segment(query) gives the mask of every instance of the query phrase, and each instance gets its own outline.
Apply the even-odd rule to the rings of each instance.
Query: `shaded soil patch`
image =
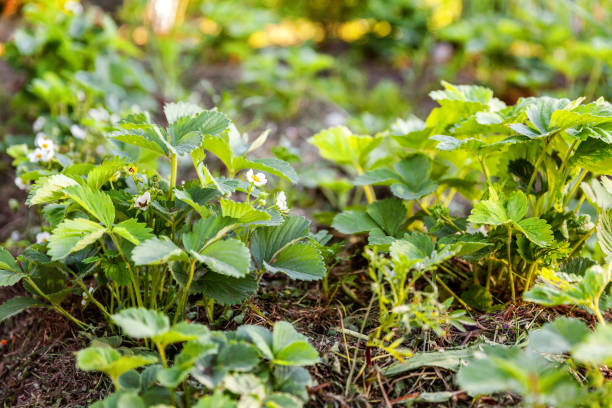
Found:
[[[79,334],[69,321],[52,310],[40,308],[26,310],[0,324],[0,339],[3,343],[0,349],[0,376],[2,383],[0,390],[0,400],[7,407],[85,407],[104,396],[109,390],[110,382],[103,374],[83,372],[77,369],[75,363],[74,352],[87,346],[88,340]],[[0,304],[16,295],[24,295],[14,288],[0,288]]]

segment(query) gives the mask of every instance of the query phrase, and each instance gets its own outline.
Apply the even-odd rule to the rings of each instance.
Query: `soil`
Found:
[[[89,373],[76,369],[74,352],[87,346],[88,340],[68,321],[53,310],[41,308],[33,308],[0,323],[0,377],[2,384],[0,388],[0,400],[4,407],[75,407],[85,407],[107,394],[113,384],[101,373]],[[14,288],[0,288],[0,304],[14,296],[24,295],[23,289]]]

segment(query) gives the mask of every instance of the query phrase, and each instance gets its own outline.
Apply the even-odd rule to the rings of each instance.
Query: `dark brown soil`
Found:
[[[89,373],[76,369],[74,352],[87,346],[88,341],[62,316],[50,309],[36,308],[27,310],[7,320],[0,324],[0,377],[2,384],[0,388],[0,399],[5,407],[85,407],[104,396],[109,390],[109,380],[99,373]],[[18,288],[0,288],[0,304],[16,295],[23,295]]]

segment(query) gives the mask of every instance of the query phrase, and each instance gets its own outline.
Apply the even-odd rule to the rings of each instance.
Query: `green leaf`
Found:
[[[183,234],[183,244],[187,250],[192,250],[198,252],[212,240],[214,241],[222,238],[234,228],[239,226],[236,219],[229,217],[222,217],[214,215],[200,220],[193,224],[192,231]]]
[[[157,311],[140,308],[129,308],[111,316],[114,323],[121,327],[125,334],[133,338],[152,338],[164,334],[170,330],[170,323],[168,317],[162,313]]]
[[[364,211],[356,210],[358,211],[352,211],[348,210],[338,214],[335,216],[331,226],[342,234],[354,234],[367,232],[379,228],[376,222]]]
[[[594,366],[608,365],[612,364],[612,326],[600,324],[593,333],[590,333],[585,340],[578,344],[572,352],[572,356],[577,360]]]
[[[282,160],[274,158],[258,159],[252,160],[239,156],[235,156],[231,161],[233,170],[236,172],[243,169],[250,169],[263,171],[285,179],[293,183],[297,182],[298,178],[297,174],[290,164]]]
[[[321,253],[316,247],[309,243],[294,243],[284,248],[270,263],[264,262],[267,271],[274,273],[280,272],[284,273],[293,279],[308,280],[317,280],[323,278],[326,273],[326,268]]]
[[[479,202],[475,204],[469,217],[468,216],[468,221],[475,224],[496,225],[500,225],[509,221],[509,218],[504,207],[502,202],[496,199],[490,199]]]
[[[473,360],[466,366],[462,367],[457,375],[456,380],[460,387],[470,395],[489,394],[500,392],[514,392],[533,404],[542,404],[546,406],[559,406],[567,403],[570,397],[575,397],[577,393],[576,383],[565,369],[560,368],[549,362],[541,356],[531,351],[523,351],[516,347],[508,348],[497,346],[483,346],[483,352],[475,352]]]
[[[551,126],[551,118],[554,112],[562,109],[569,104],[569,99],[558,99],[547,97],[540,97],[535,100],[535,102],[527,106],[525,112],[533,127],[538,130],[541,135],[545,135],[554,127]]]
[[[224,275],[212,272],[208,272],[203,276],[192,283],[191,290],[197,292],[205,294],[207,297],[215,299],[216,302],[222,305],[231,305],[238,304],[252,295],[257,289],[257,282],[254,277],[249,275],[243,278],[234,278]]]
[[[319,357],[317,352],[311,345],[304,341],[295,342],[285,347],[275,354],[273,362],[278,365],[295,366],[313,365],[319,362]]]
[[[148,114],[140,113],[130,115],[121,122],[118,126],[119,130],[113,132],[109,138],[145,149],[159,155],[169,155],[171,147],[162,134],[162,130],[156,125],[152,124]]]
[[[210,188],[202,188],[198,186],[194,186],[183,190],[177,188],[174,189],[175,197],[180,200],[186,203],[194,209],[204,218],[210,217],[210,210],[204,205],[217,197],[221,194],[218,190]]]
[[[274,363],[281,365],[312,365],[318,363],[319,359],[317,351],[309,344],[307,338],[303,335],[297,332],[293,326],[289,323],[284,321],[279,321],[274,324],[272,336],[272,350],[274,357]]]
[[[600,140],[594,139],[589,139],[579,144],[574,154],[570,160],[569,165],[581,168],[586,171],[590,171],[599,174],[610,174],[612,171],[612,160],[609,159],[612,157],[612,144],[608,144]]]
[[[596,102],[578,106],[571,110],[558,110],[552,113],[550,120],[550,126],[554,128],[564,129],[571,128],[576,128],[586,126],[593,127],[612,122],[612,110],[609,104],[605,103],[601,103],[596,101]]]
[[[224,395],[222,391],[217,389],[213,394],[200,398],[197,403],[192,407],[196,408],[236,408],[236,402],[229,397]]]
[[[180,322],[164,332],[160,332],[157,334],[150,336],[154,342],[160,345],[164,348],[170,344],[189,341],[198,339],[209,334],[210,332],[206,326],[199,324]],[[161,324],[160,328],[164,326]]]
[[[376,244],[388,240],[388,236],[393,237],[397,237],[403,232],[404,228],[403,224],[406,214],[406,208],[401,200],[394,198],[390,198],[377,201],[368,205],[365,211],[345,211],[337,215],[332,222],[332,227],[344,234],[350,234],[370,232],[370,244]]]
[[[21,269],[9,251],[5,249],[0,247],[0,271],[5,271],[12,272],[17,274],[22,272]]]
[[[257,210],[247,203],[240,203],[225,199],[221,199],[220,202],[222,214],[223,216],[235,218],[239,222],[242,224],[248,224],[268,220],[271,218],[269,214],[262,210]]]
[[[404,239],[397,240],[391,245],[390,252],[393,260],[407,262],[416,262],[421,261],[429,257],[434,252],[434,245],[431,239],[427,234],[420,232],[413,232]]]
[[[248,248],[240,241],[236,239],[226,239],[212,243],[199,253],[192,251],[191,254],[201,262],[205,264],[213,271],[220,274],[238,278],[245,277],[249,272],[249,262],[250,256]]]
[[[543,219],[533,217],[531,218],[524,219],[514,225],[531,241],[541,247],[548,247],[554,242],[554,238],[551,226]]]
[[[112,178],[113,178],[115,174],[126,166],[124,158],[114,157],[105,160],[100,164],[94,167],[87,175],[87,185],[93,190],[98,190]]]
[[[212,153],[220,159],[227,168],[234,171],[233,167],[233,163],[234,154],[231,149],[227,135],[216,136],[208,135],[210,136],[205,136],[202,143],[202,147]]]
[[[271,332],[264,327],[252,325],[243,325],[238,328],[237,333],[238,336],[246,340],[250,340],[257,348],[261,354],[263,356],[269,360],[273,360],[274,356],[272,349],[273,345],[273,337]]]
[[[603,253],[608,257],[612,256],[612,209],[601,212],[597,226],[597,234],[598,242]]]
[[[542,273],[540,277],[541,283],[532,288],[523,295],[524,299],[532,302],[549,306],[566,305],[571,305],[580,306],[595,314],[593,307],[597,307],[595,300],[599,294],[611,281],[611,271],[612,265],[608,265],[606,270],[598,265],[593,265],[584,272],[584,276],[580,276],[559,272],[548,271],[547,273]]]
[[[575,318],[560,317],[554,321],[545,325],[542,328],[529,332],[529,347],[539,352],[553,354],[560,354],[568,352],[577,345],[581,343],[590,333],[590,331],[584,322]]]
[[[79,351],[76,355],[77,365],[80,369],[87,371],[100,371],[105,373],[115,380],[124,373],[130,370],[158,362],[157,358],[152,356],[132,355],[121,356],[119,352],[111,348],[90,347]]]
[[[82,218],[70,219],[65,220],[54,229],[50,237],[48,247],[48,255],[54,260],[63,259],[71,253],[81,250],[101,238],[106,231],[105,227],[95,222]]]
[[[64,189],[65,194],[73,200],[94,217],[104,224],[106,227],[110,228],[113,224],[115,216],[115,209],[112,201],[109,195],[101,191],[91,189],[90,187],[77,185],[78,186],[71,186]]]
[[[189,134],[191,132],[198,132],[204,135],[217,135],[228,129],[230,122],[226,115],[216,110],[203,110],[195,105],[182,102],[177,103],[172,103],[164,105],[164,112],[169,123],[168,132],[172,137]]]
[[[34,187],[32,189],[28,198],[27,202],[29,206],[55,201],[63,197],[64,195],[64,189],[71,186],[76,186],[79,184],[73,179],[61,174],[57,174],[50,177],[38,180]]]
[[[374,138],[370,136],[366,136],[354,135],[348,128],[341,126],[325,129],[312,137],[309,141],[320,149],[319,151],[322,157],[338,164],[347,164],[365,166],[369,153],[377,147],[382,142],[383,138]]]
[[[467,360],[473,355],[474,349],[470,347],[454,350],[446,350],[442,352],[427,352],[417,353],[403,362],[394,363],[384,370],[384,375],[389,376],[393,376],[417,369],[423,367],[439,367],[453,371],[457,371],[461,366],[462,362]]]
[[[137,129],[115,131],[108,137],[116,141],[136,146],[154,153],[158,155],[167,155],[169,151],[162,141],[160,137],[156,135],[153,126],[148,125],[146,128],[147,130],[141,134],[134,133]]]
[[[129,241],[135,245],[139,245],[140,243],[152,238],[153,236],[151,227],[150,229],[147,225],[143,223],[139,223],[136,219],[131,218],[118,224],[113,227],[113,233],[119,235]]]
[[[410,234],[406,234],[404,238],[394,241],[390,247],[391,257],[398,264],[403,264],[410,268],[414,268],[418,270],[428,270],[436,267],[442,262],[451,258],[457,254],[461,248],[460,244],[447,245],[435,250],[435,247],[429,236],[420,232],[414,232]]]
[[[283,223],[278,226],[261,227],[256,229],[252,235],[250,242],[252,254],[259,268],[263,268],[264,262],[271,262],[275,254],[284,247],[291,243],[304,238],[308,235],[310,223],[306,218],[299,216],[290,216],[285,218]]]
[[[197,105],[187,102],[180,101],[182,102],[170,103],[165,104],[163,108],[164,114],[168,123],[172,124],[176,122],[181,118],[185,117],[190,118],[197,114],[199,114],[203,109]]]
[[[397,174],[391,170],[382,168],[384,169],[377,169],[369,171],[361,175],[356,178],[353,183],[356,185],[389,184],[390,184],[394,181],[399,181],[401,180]]]
[[[0,287],[7,286],[12,286],[19,282],[22,278],[26,276],[26,275],[20,272],[14,272],[0,269]]]
[[[541,247],[547,247],[551,245],[554,240],[551,226],[545,220],[535,217],[523,219],[528,210],[527,198],[522,191],[516,191],[512,193],[507,197],[500,195],[491,188],[490,193],[491,198],[475,204],[468,221],[476,224],[495,225],[499,225],[510,224],[524,235],[532,242]]]
[[[163,264],[177,260],[186,260],[187,256],[185,252],[174,244],[170,239],[164,236],[160,238],[156,237],[145,241],[133,249],[132,254],[132,259],[136,265],[152,265]]]
[[[440,102],[447,100],[477,102],[483,104],[487,104],[493,97],[493,91],[490,89],[485,87],[473,85],[455,85],[445,81],[441,82],[445,89],[443,90],[438,90],[430,92],[429,95],[433,100]]]
[[[375,201],[366,207],[366,212],[377,225],[379,227],[388,235],[395,236],[401,232],[403,222],[406,216],[406,208],[401,200],[390,198]]]
[[[117,408],[147,408],[147,404],[145,402],[141,397],[134,393],[123,393],[119,398],[117,404]]]
[[[47,306],[38,300],[31,297],[27,297],[14,297],[9,299],[0,305],[0,322],[1,322],[29,308],[34,307],[42,307]]]
[[[232,341],[220,350],[216,360],[216,365],[224,369],[228,370],[245,372],[251,370],[259,363],[259,359],[257,351],[255,347],[245,342],[237,341]]]
[[[417,153],[407,157],[395,165],[395,169],[402,182],[392,184],[391,189],[394,195],[400,198],[407,200],[417,199],[432,193],[437,188],[437,184],[430,179],[432,167],[431,159],[423,154]]]

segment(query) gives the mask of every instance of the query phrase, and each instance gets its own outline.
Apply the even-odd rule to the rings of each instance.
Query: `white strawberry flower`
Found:
[[[76,15],[81,15],[83,11],[83,7],[78,1],[70,0],[65,3],[64,8],[65,10],[70,11]]]
[[[283,212],[288,210],[289,209],[287,203],[286,194],[282,191],[277,195],[276,200],[276,206],[278,210]]]
[[[33,130],[36,132],[40,132],[44,126],[44,125],[46,122],[46,121],[45,117],[41,116],[34,121],[33,126]]]
[[[37,147],[43,150],[49,150],[53,151],[55,147],[54,142],[45,134],[41,132],[39,132],[36,136],[35,143]]]
[[[16,177],[14,181],[16,186],[21,190],[26,190],[27,188],[27,184],[22,181],[21,177]]]
[[[104,122],[108,120],[109,120],[109,113],[105,108],[99,107],[101,108],[93,108],[88,111],[88,115],[95,120],[99,122]]]
[[[36,243],[41,244],[48,242],[48,241],[50,237],[50,233],[48,232],[41,232],[36,235]]]
[[[81,127],[75,124],[73,124],[70,128],[70,130],[72,134],[75,138],[83,140],[86,136],[86,134],[85,130]]]
[[[260,187],[266,184],[267,180],[265,174],[261,173],[254,173],[253,169],[249,169],[246,174],[247,181],[252,184],[253,184],[258,187]]]
[[[116,181],[120,178],[121,174],[121,171],[118,171],[113,174],[113,175],[110,179],[110,181]]]
[[[134,198],[134,207],[143,211],[145,211],[148,207],[151,201],[151,196],[149,192],[148,191],[143,194]]]
[[[53,158],[54,154],[53,150],[42,149],[40,148],[36,148],[35,150],[27,154],[29,160],[34,163],[41,162],[48,162]]]

